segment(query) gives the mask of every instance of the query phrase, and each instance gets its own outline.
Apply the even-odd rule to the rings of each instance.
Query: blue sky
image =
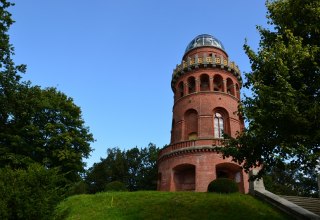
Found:
[[[181,60],[186,46],[195,36],[205,33],[213,35],[222,42],[230,58],[238,64],[242,72],[250,72],[250,63],[243,50],[245,37],[253,48],[257,48],[260,38],[255,26],[259,25],[266,26],[266,12],[264,1],[254,0],[235,1],[231,0],[218,1],[214,0],[193,1],[187,0],[125,0],[121,1],[103,0],[24,0],[22,1],[13,1],[17,4],[10,10],[16,22],[10,30],[11,42],[15,48],[15,64],[27,64],[29,70],[23,78],[43,87],[56,87],[74,99],[75,103],[81,107],[83,118],[96,140],[92,145],[93,151],[90,158],[86,160],[88,167],[106,157],[106,148],[117,147],[128,149],[136,146],[145,147],[151,142],[161,147],[169,143],[172,115],[173,94],[170,85],[172,71]]]

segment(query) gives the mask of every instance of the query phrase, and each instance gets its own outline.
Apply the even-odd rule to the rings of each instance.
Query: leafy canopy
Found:
[[[135,147],[131,149],[122,151],[118,148],[111,148],[107,149],[107,157],[99,162],[94,164],[88,171],[84,181],[88,184],[90,194],[106,190],[108,184],[117,181],[124,183],[127,189],[131,191],[142,190],[155,190],[157,182],[157,160],[159,149],[157,146],[151,143],[147,147],[141,148]]]
[[[298,165],[307,173],[311,169],[316,169],[320,155],[320,39],[320,0],[275,0],[266,2],[268,12],[267,16],[270,29],[257,27],[261,37],[259,48],[256,53],[246,42],[244,48],[250,60],[252,71],[245,74],[247,80],[244,87],[252,90],[253,95],[244,98],[239,108],[240,112],[248,122],[248,127],[235,139],[231,139],[226,148],[221,149],[225,156],[232,156],[234,160],[242,164],[247,172],[251,167],[262,166],[259,176],[273,167],[283,167],[285,161]]]
[[[71,181],[76,181],[80,178],[79,173],[84,171],[83,157],[88,157],[91,151],[90,144],[93,140],[92,135],[84,124],[81,114],[81,109],[73,103],[73,100],[54,88],[49,88],[43,89],[38,86],[32,86],[30,82],[21,81],[21,74],[26,71],[26,65],[15,65],[12,57],[14,54],[14,49],[10,42],[8,33],[10,26],[14,23],[8,10],[13,4],[5,0],[0,0],[0,168],[8,166],[15,169],[20,168],[27,168],[30,164],[39,163],[48,168],[58,167],[63,174]]]
[[[47,169],[41,165],[35,163],[30,165],[27,169],[12,169],[8,167],[0,169],[0,194],[1,198],[0,203],[0,219],[5,220],[9,219],[10,220],[14,219],[19,220],[35,220],[33,219],[41,220],[52,219],[55,207],[64,197],[67,190],[65,177],[58,173],[58,169]]]
[[[270,172],[267,172],[263,177],[264,184],[267,190],[279,195],[286,195],[310,197],[317,197],[319,190],[317,184],[317,174],[314,169],[309,170],[309,173],[304,173],[300,172],[300,166],[296,164],[284,164],[284,167],[273,167]]]

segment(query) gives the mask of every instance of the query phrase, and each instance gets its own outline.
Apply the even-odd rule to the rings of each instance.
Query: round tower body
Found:
[[[240,72],[236,64],[230,61],[221,42],[217,39],[210,35],[200,35],[191,41],[187,48],[180,64],[176,66],[173,72],[171,84],[174,96],[173,114],[170,145],[166,146],[160,151],[158,161],[158,190],[165,191],[192,191],[205,192],[210,182],[217,178],[229,178],[238,183],[239,191],[244,193],[248,193],[248,176],[237,163],[232,162],[232,158],[227,158],[223,159],[222,155],[215,152],[214,147],[223,145],[224,138],[224,134],[234,137],[245,127],[242,119],[238,112],[238,107],[240,96],[241,79]]]

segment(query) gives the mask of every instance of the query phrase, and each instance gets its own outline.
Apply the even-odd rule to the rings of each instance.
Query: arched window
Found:
[[[215,75],[214,78],[214,91],[218,91],[223,92],[224,88],[223,87],[223,78],[219,75]]]
[[[188,80],[188,94],[196,92],[195,87],[195,78],[193,77],[189,77]]]
[[[217,138],[223,138],[224,124],[224,120],[221,114],[217,112],[216,112],[214,116],[214,137]]]
[[[207,74],[204,74],[200,76],[200,91],[208,91],[210,90],[209,77]]]
[[[189,140],[193,140],[197,139],[198,133],[198,115],[197,111],[193,109],[189,109],[185,114],[184,116],[185,124],[185,139]]]
[[[180,98],[184,96],[184,85],[182,81],[178,84],[178,91],[177,89],[178,94],[177,97]]]
[[[227,93],[230,94],[234,96],[235,94],[233,81],[229,78],[227,80]]]

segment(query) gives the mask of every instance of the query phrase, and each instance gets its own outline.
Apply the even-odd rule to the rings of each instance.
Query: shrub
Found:
[[[65,184],[64,177],[58,174],[58,170],[54,169],[47,169],[40,165],[34,164],[29,166],[27,170],[21,169],[14,170],[8,167],[0,169],[0,195],[1,199],[0,206],[0,219],[40,219],[50,219],[52,218],[55,206],[64,198],[65,188],[59,187]]]
[[[127,189],[124,183],[123,183],[119,181],[115,181],[108,183],[106,186],[104,191],[127,191]]]
[[[236,182],[230,179],[224,178],[218,178],[214,180],[208,185],[208,192],[225,193],[231,193],[238,192],[238,186]]]
[[[70,189],[67,195],[70,196],[75,195],[84,194],[88,193],[89,189],[88,189],[89,187],[87,183],[84,181],[82,180],[78,182],[73,184],[70,188]]]

